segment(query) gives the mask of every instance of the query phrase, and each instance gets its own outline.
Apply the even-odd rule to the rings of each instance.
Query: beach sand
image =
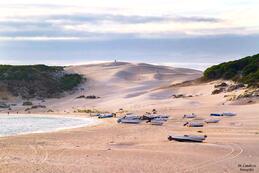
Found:
[[[130,112],[142,114],[153,109],[157,109],[159,113],[171,115],[171,119],[162,126],[153,126],[144,122],[138,125],[118,124],[116,118],[106,119],[99,125],[74,129],[70,129],[52,133],[32,134],[0,138],[0,173],[21,172],[32,173],[37,172],[52,173],[97,172],[155,172],[215,172],[219,173],[226,172],[244,172],[239,169],[249,164],[256,165],[251,172],[259,172],[259,103],[242,105],[227,103],[224,93],[216,95],[210,95],[216,82],[208,83],[199,83],[188,86],[170,86],[173,84],[201,77],[201,72],[195,70],[153,66],[145,64],[130,64],[126,63],[112,64],[103,64],[67,67],[67,71],[79,72],[87,77],[88,81],[81,86],[82,90],[60,99],[49,99],[44,102],[48,109],[55,110],[55,115],[67,112],[70,116],[76,109],[95,109],[112,112],[122,108]],[[192,128],[182,126],[186,120],[181,117],[188,113],[195,113],[202,118],[208,118],[211,112],[235,112],[238,116],[230,117],[220,117],[221,121],[217,124],[209,124],[199,128]],[[196,134],[201,135],[206,134],[208,137],[204,143],[187,143],[168,141],[167,137],[173,134]],[[92,94],[102,97],[98,99],[74,99],[80,95],[90,95]],[[172,98],[172,94],[183,94],[187,96],[192,95],[192,97]],[[31,113],[46,113],[46,109],[36,109]],[[84,114],[72,114],[76,116],[88,116]],[[21,112],[24,108],[17,107]]]

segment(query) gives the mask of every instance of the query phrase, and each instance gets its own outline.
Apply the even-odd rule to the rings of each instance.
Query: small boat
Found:
[[[215,113],[211,113],[210,116],[224,116],[221,114]]]
[[[120,120],[119,118],[117,122],[120,123],[124,123],[133,124],[137,124],[141,123],[141,120],[139,119],[129,119],[125,118],[127,119],[123,118],[120,118]]]
[[[101,114],[97,117],[100,118],[110,118],[114,116],[114,114]]]
[[[169,117],[170,116],[164,115],[151,114],[149,115],[144,115],[140,118],[143,120],[149,120],[150,121],[154,119],[160,118],[162,120],[163,118],[163,121],[167,121]]]
[[[166,121],[164,119],[160,118],[156,118],[150,121],[151,126],[152,125],[164,125],[162,124]]]
[[[198,115],[196,115],[192,113],[193,114],[186,114],[182,117],[185,118],[194,118]]]
[[[140,116],[131,114],[132,115],[127,115],[123,117],[118,119],[117,122],[120,123],[126,123],[137,124],[141,122]]]
[[[236,116],[236,113],[227,112],[225,112],[221,114],[223,115],[221,116]]]
[[[219,119],[208,119],[204,121],[207,123],[217,123],[221,120]]]
[[[184,126],[191,127],[203,127],[204,125],[204,123],[202,122],[188,122],[184,124]]]
[[[169,141],[173,140],[181,142],[202,142],[208,137],[205,135],[203,136],[189,135],[176,136],[172,135],[173,136],[169,136],[168,139]]]

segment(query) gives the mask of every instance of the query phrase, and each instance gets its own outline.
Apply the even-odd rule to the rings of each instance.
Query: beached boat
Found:
[[[227,112],[225,112],[221,114],[223,115],[221,116],[236,116],[236,113]]]
[[[159,118],[160,119],[164,121],[167,121],[169,117],[170,116],[165,115],[151,114],[149,115],[144,115],[140,118],[143,120],[147,120],[151,121],[151,120]]]
[[[117,122],[120,123],[124,123],[133,124],[137,124],[141,123],[141,120],[139,119],[126,119],[128,118],[124,119],[126,118],[121,118],[120,120],[119,118]]]
[[[184,126],[191,127],[203,127],[204,125],[204,123],[202,122],[188,122],[184,124]]]
[[[221,120],[219,119],[208,119],[204,121],[207,123],[217,123]]]
[[[193,114],[186,114],[182,117],[185,118],[194,118],[198,116],[196,115],[192,113]]]
[[[216,113],[211,113],[210,116],[224,116],[222,114]]]
[[[166,121],[162,118],[156,118],[150,121],[151,126],[152,125],[164,125],[162,124]]]
[[[169,141],[173,140],[181,142],[203,142],[207,137],[206,135],[202,136],[190,135],[183,135],[177,136],[171,135],[173,136],[169,136],[168,139]]]
[[[140,116],[131,114],[132,115],[127,115],[123,117],[118,119],[117,122],[120,123],[126,123],[137,124],[141,122]]]
[[[114,116],[114,114],[99,114],[98,118],[110,118]]]

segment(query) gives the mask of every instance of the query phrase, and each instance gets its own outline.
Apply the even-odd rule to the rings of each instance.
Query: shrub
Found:
[[[247,57],[234,61],[227,62],[217,65],[210,67],[204,71],[204,79],[207,80],[223,79],[232,80],[239,82],[241,82],[249,85],[250,86],[259,86],[259,54],[256,55]]]

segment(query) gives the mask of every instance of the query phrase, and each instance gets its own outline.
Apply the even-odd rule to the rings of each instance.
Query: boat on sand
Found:
[[[204,123],[202,122],[187,122],[183,125],[189,127],[203,127],[204,125]]]
[[[193,118],[197,117],[197,114],[196,116],[193,112],[192,114],[186,114],[182,117],[185,118]]]
[[[226,112],[222,113],[222,116],[236,116],[236,113],[229,112]]]
[[[181,142],[202,142],[208,137],[205,135],[201,136],[191,135],[180,135],[178,136],[172,135],[168,137],[168,140],[171,141],[173,140]]]
[[[118,119],[117,122],[120,123],[137,124],[141,123],[140,117],[136,115],[131,115],[129,116],[127,115],[123,117]]]
[[[221,120],[219,119],[208,119],[203,122],[207,123],[217,123]]]

